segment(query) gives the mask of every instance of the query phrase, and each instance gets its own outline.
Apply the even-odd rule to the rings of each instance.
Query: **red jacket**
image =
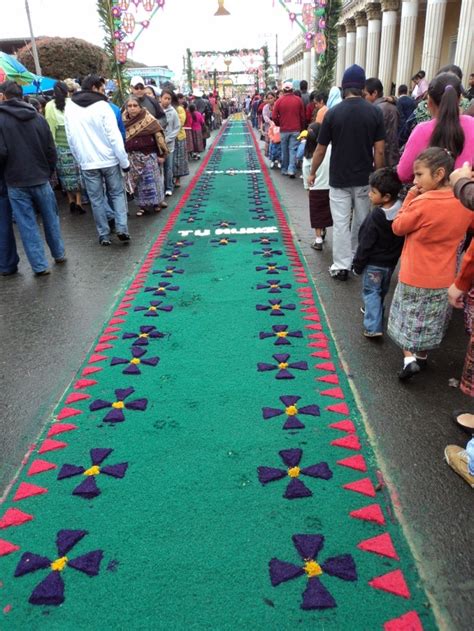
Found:
[[[299,132],[306,129],[305,110],[302,99],[292,93],[288,93],[281,96],[275,103],[272,113],[272,118],[276,125],[280,127],[280,132]]]

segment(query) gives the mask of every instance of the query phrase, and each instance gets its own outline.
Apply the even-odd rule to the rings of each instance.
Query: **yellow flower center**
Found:
[[[303,570],[307,573],[308,577],[313,577],[321,575],[323,571],[320,566],[317,562],[313,560],[310,560],[305,563]]]
[[[172,256],[171,258],[176,260],[177,259],[179,258],[179,255],[172,255]]]
[[[173,274],[174,272],[174,270],[169,269],[165,271],[169,274]]]
[[[149,334],[147,333],[142,333],[137,337],[142,338],[148,338]]]
[[[220,243],[223,244],[228,244],[228,240],[226,239],[221,239]]]
[[[112,407],[116,409],[122,409],[126,406],[125,405],[123,401],[119,401],[112,403]]]
[[[140,359],[138,358],[132,358],[130,361],[131,364],[135,364],[136,365],[140,364]]]
[[[179,241],[175,244],[178,246],[180,246],[184,245],[184,242]]]
[[[274,310],[279,310],[280,308],[280,304],[275,304],[271,306],[271,309]]]
[[[280,338],[284,338],[287,337],[288,333],[289,332],[283,331],[281,331],[276,333],[276,336]]]
[[[165,288],[163,287],[158,287],[157,290],[160,291],[165,291]]]
[[[152,306],[148,309],[151,311],[155,311],[158,309],[154,306]]]
[[[296,406],[292,405],[290,406],[289,406],[285,409],[285,413],[289,416],[295,416],[298,412],[298,410]]]
[[[64,556],[64,557],[59,558],[50,564],[52,571],[59,571],[59,572],[63,571],[66,566],[68,561],[68,557]]]
[[[288,470],[288,476],[292,478],[296,478],[299,476],[300,472],[300,468],[297,466],[296,466],[289,469]]]
[[[286,369],[288,367],[288,363],[282,362],[278,364],[278,367],[281,369]]]
[[[268,269],[271,270],[275,270],[276,268],[276,266],[268,266]]]
[[[83,475],[89,476],[93,476],[101,474],[100,473],[100,467],[96,465],[92,466],[83,473]]]
[[[279,286],[276,284],[272,284],[271,283],[270,288],[276,288]]]

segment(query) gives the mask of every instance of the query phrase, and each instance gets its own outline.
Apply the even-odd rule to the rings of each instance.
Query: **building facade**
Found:
[[[314,83],[313,78],[316,78],[316,65],[317,57],[314,48],[307,49],[304,35],[300,33],[283,51],[283,63],[280,69],[280,80],[292,80],[297,81],[306,80],[310,86]]]
[[[378,77],[383,84],[385,93],[389,94],[395,86],[402,84],[410,85],[410,79],[419,70],[425,71],[427,80],[431,80],[441,66],[450,63],[460,66],[465,78],[473,71],[474,0],[382,0],[378,2],[363,0],[345,0],[338,26],[338,51],[336,73],[336,84],[341,85],[344,69],[356,62],[365,69],[367,77]]]

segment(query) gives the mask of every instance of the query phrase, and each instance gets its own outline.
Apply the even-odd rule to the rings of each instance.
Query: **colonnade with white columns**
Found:
[[[362,0],[358,1],[346,0],[347,11],[343,9],[338,29],[336,74],[335,83],[341,86],[343,70],[355,62],[364,68],[367,77],[376,76],[381,80],[385,92],[389,94],[393,83],[410,85],[411,76],[416,70],[423,69],[428,79],[433,77],[442,63],[442,50],[446,51],[446,39],[456,41],[455,63],[461,67],[466,77],[474,70],[472,25],[474,24],[474,0],[451,0],[451,7],[460,12],[457,30],[450,25],[452,33],[445,33],[445,22],[448,0],[381,0],[377,2]],[[414,69],[415,52],[416,45],[421,52],[421,63]],[[445,51],[443,63],[447,63]]]

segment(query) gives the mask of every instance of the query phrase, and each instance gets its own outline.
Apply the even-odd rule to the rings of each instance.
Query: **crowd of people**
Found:
[[[363,68],[354,64],[344,72],[341,87],[333,87],[328,94],[317,90],[308,94],[305,80],[297,88],[292,81],[283,82],[282,90],[255,95],[247,105],[247,111],[254,127],[260,131],[271,168],[279,168],[281,175],[294,179],[301,165],[304,186],[309,192],[310,223],[315,232],[312,248],[317,251],[323,250],[327,228],[332,227],[332,264],[329,271],[334,280],[346,281],[352,276],[362,276],[363,334],[373,341],[384,335],[385,301],[395,269],[400,262],[398,280],[390,307],[386,332],[402,351],[403,361],[397,377],[406,383],[427,367],[428,352],[441,346],[454,306],[465,310],[466,329],[470,337],[460,388],[468,396],[474,396],[474,243],[470,241],[474,228],[474,182],[472,172],[474,145],[474,75],[470,74],[468,90],[463,87],[461,69],[454,65],[444,66],[429,83],[422,70],[413,77],[413,91],[409,97],[407,85],[398,86],[398,96],[384,96],[382,82],[376,77],[366,78]],[[472,438],[466,449],[453,445],[446,447],[446,461],[474,488],[474,442]],[[469,433],[474,433],[474,413],[455,413],[455,421]]]
[[[189,175],[189,160],[199,160],[212,130],[220,127],[235,105],[215,94],[204,95],[200,90],[186,98],[169,87],[160,89],[136,75],[130,82],[130,94],[120,108],[106,94],[106,80],[98,75],[88,75],[79,83],[71,79],[56,82],[52,97],[24,97],[21,86],[11,80],[0,85],[0,274],[7,276],[17,273],[19,260],[13,228],[15,222],[27,257],[35,276],[45,276],[51,272],[36,216],[41,216],[47,245],[56,264],[64,263],[66,258],[59,217],[57,200],[54,189],[59,189],[67,197],[70,211],[79,215],[87,213],[84,206],[90,203],[100,246],[111,246],[113,233],[123,244],[130,241],[128,222],[130,199],[135,201],[137,216],[159,212],[168,206],[166,201],[181,184],[181,179]]]

